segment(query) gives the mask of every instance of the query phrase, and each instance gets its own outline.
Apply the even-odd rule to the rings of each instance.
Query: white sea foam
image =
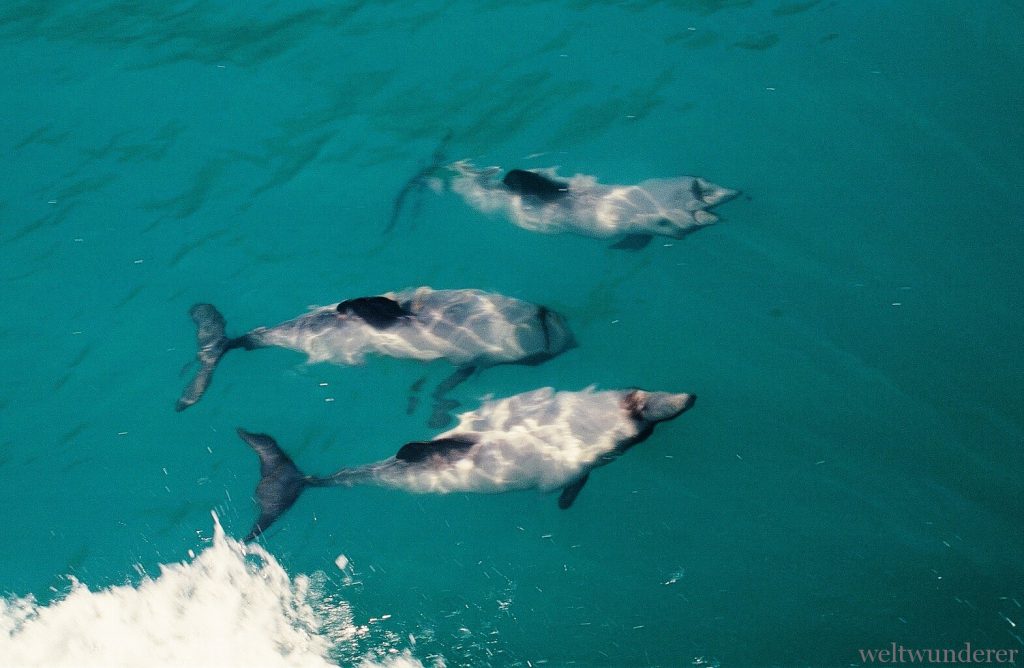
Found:
[[[348,603],[320,593],[317,580],[324,576],[290,576],[269,552],[257,545],[246,545],[226,536],[214,514],[214,542],[190,561],[162,566],[159,576],[138,583],[93,591],[75,579],[69,594],[45,606],[32,597],[0,600],[0,654],[4,666],[17,667],[215,666],[318,667],[337,665],[328,658],[348,642],[350,656],[357,651],[355,640],[367,633],[367,626],[356,626]],[[382,665],[391,668],[423,667],[411,654],[391,651],[380,664],[364,657],[359,668]]]

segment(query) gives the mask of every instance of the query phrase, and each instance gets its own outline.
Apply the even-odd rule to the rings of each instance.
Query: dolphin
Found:
[[[447,166],[455,174],[449,186],[469,204],[484,213],[502,211],[517,225],[528,230],[545,233],[567,231],[598,238],[622,237],[613,247],[635,250],[644,246],[656,235],[678,238],[719,220],[710,209],[737,196],[739,192],[715,184],[702,178],[689,176],[646,180],[634,185],[601,185],[593,176],[578,174],[571,177],[560,177],[555,168],[526,170],[512,169],[499,179],[502,170],[498,167],[478,169],[470,161],[462,160]]]
[[[212,304],[196,304],[189,312],[196,326],[199,368],[176,403],[179,412],[196,403],[208,387],[217,364],[229,350],[240,349],[248,350],[276,346],[308,354],[308,361],[353,365],[362,363],[368,353],[425,361],[444,359],[459,368],[441,387],[447,392],[477,369],[502,364],[537,365],[575,346],[574,338],[561,314],[542,306],[501,295],[472,289],[442,290],[420,287],[374,296],[356,298],[321,307],[314,307],[308,313],[272,327],[259,327],[234,339],[225,335],[226,321]]]
[[[501,399],[485,401],[477,410],[460,414],[458,425],[428,441],[406,443],[392,457],[367,465],[343,468],[325,477],[305,475],[272,437],[238,428],[238,434],[259,455],[261,470],[255,496],[261,511],[245,541],[256,539],[290,508],[307,487],[373,485],[416,493],[499,493],[517,490],[561,491],[557,504],[563,509],[570,508],[594,469],[606,465],[651,435],[657,423],[673,419],[694,405],[696,395],[683,393],[651,392],[638,389],[599,391],[592,387],[579,392],[555,391],[549,387]]]

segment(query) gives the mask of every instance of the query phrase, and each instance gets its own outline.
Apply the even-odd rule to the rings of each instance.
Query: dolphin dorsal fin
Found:
[[[513,169],[506,174],[502,182],[509,190],[523,196],[535,198],[543,202],[552,202],[567,196],[569,187],[568,183],[558,181],[532,171]]]
[[[386,329],[397,323],[402,317],[411,315],[411,312],[404,308],[397,301],[381,296],[355,298],[340,302],[336,308],[339,313],[351,313],[359,317],[372,327],[379,330]]]
[[[558,502],[559,509],[567,509],[571,506],[589,478],[589,472],[578,479],[564,487],[562,492],[559,497]]]
[[[463,437],[452,437],[420,442],[411,442],[402,446],[394,458],[398,460],[409,463],[414,463],[423,461],[434,455],[452,459],[464,453],[476,443],[474,439]]]

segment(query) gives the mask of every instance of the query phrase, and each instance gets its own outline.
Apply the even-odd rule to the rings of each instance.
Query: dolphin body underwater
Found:
[[[367,353],[427,361],[444,359],[459,368],[433,395],[437,400],[477,369],[502,364],[539,364],[577,345],[561,314],[547,308],[499,294],[470,289],[442,290],[420,287],[369,297],[361,297],[313,309],[304,315],[269,328],[261,326],[237,338],[226,337],[224,316],[211,304],[196,304],[189,312],[196,325],[199,368],[177,402],[175,410],[182,411],[197,402],[208,387],[217,364],[226,352],[238,348],[249,350],[275,346],[306,353],[309,361],[353,365],[362,363]],[[448,424],[447,411],[440,421],[436,405],[432,426]]]
[[[579,392],[556,392],[549,387],[502,399],[486,401],[477,410],[461,414],[457,426],[427,441],[406,443],[394,456],[372,464],[341,469],[325,477],[304,475],[271,436],[238,429],[238,433],[259,455],[261,470],[256,496],[261,512],[245,541],[254,540],[286,512],[307,487],[373,485],[419,493],[442,493],[460,492],[493,493],[532,489],[548,492],[560,489],[559,508],[569,509],[594,469],[609,463],[633,446],[648,439],[657,423],[673,419],[694,405],[696,395],[646,391],[637,389],[598,391],[591,387]]]
[[[463,159],[448,166],[456,174],[449,186],[474,208],[486,213],[502,211],[518,226],[535,232],[552,233],[567,231],[598,238],[623,237],[611,247],[634,250],[644,247],[657,235],[678,238],[719,220],[709,209],[737,196],[739,191],[724,188],[699,177],[685,177],[645,180],[636,185],[602,185],[592,176],[578,174],[568,178],[560,177],[554,168],[530,170],[512,169],[499,180],[500,167],[479,169]]]

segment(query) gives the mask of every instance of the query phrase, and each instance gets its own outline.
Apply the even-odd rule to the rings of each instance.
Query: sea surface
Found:
[[[690,0],[179,2],[9,0],[0,4],[0,371],[0,666],[860,666],[863,648],[1024,648],[1024,114],[1024,9],[1018,1]],[[430,439],[429,400],[409,412],[411,387],[424,377],[424,397],[452,368],[376,357],[355,368],[317,364],[282,349],[230,353],[203,400],[182,414],[173,410],[197,351],[189,306],[208,301],[224,312],[231,336],[297,316],[309,306],[416,286],[491,289],[565,313],[581,345],[544,365],[492,367],[454,390],[460,409],[533,388],[637,387],[697,393],[698,405],[610,466],[596,472],[570,511],[541,494],[419,496],[373,488],[311,490],[255,545],[240,543],[256,516],[257,460],[233,431],[239,426],[272,434],[311,474],[383,459],[407,441]],[[508,168],[558,167],[612,184],[695,174],[744,194],[717,209],[723,221],[679,240],[661,237],[639,252],[610,249],[608,240],[532,233],[476,210],[423,174],[443,179],[443,164],[461,159]]]

